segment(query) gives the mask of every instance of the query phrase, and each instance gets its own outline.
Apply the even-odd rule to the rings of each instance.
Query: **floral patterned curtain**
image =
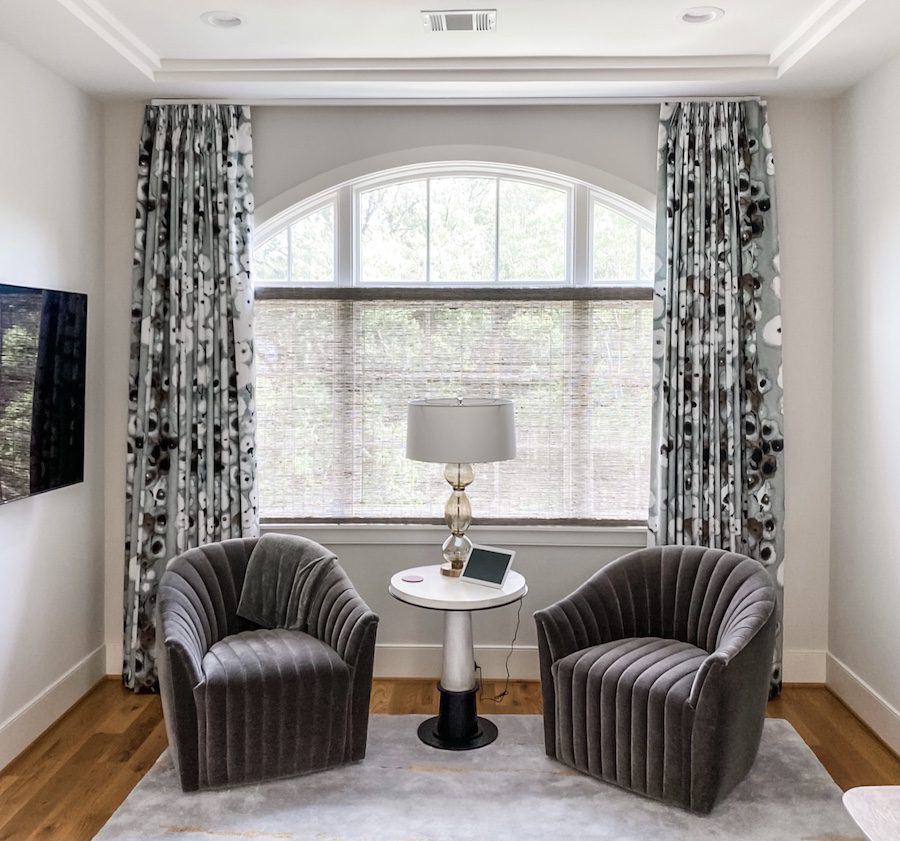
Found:
[[[781,628],[784,507],[783,428],[779,254],[775,207],[774,165],[765,104],[748,101],[664,104],[661,111],[654,326],[653,456],[650,531],[655,544],[688,544],[730,549],[758,559],[768,568],[778,588],[779,631],[772,680],[773,693],[781,684]]]
[[[126,493],[126,556],[123,681],[133,689],[153,689],[157,681],[153,656],[156,585],[169,559],[189,548],[212,541],[257,533],[252,292],[249,273],[253,206],[251,122],[249,108],[229,105],[169,105],[146,107],[139,153],[133,288]]]

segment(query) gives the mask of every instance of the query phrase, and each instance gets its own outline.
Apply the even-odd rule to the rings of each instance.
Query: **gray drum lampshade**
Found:
[[[425,462],[444,463],[481,463],[515,459],[516,449],[513,401],[505,399],[450,398],[446,399],[423,399],[410,401],[408,408],[407,440],[406,455],[409,459]]]

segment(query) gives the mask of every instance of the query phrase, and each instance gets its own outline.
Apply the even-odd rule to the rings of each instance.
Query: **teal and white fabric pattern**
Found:
[[[782,612],[784,544],[784,460],[779,249],[775,205],[774,162],[765,103],[743,102],[664,103],[661,110],[658,165],[657,262],[654,297],[653,406],[653,446],[649,527],[654,544],[702,545],[740,552],[759,560],[768,568],[778,589],[779,621],[772,684],[774,693],[781,687]]]
[[[254,359],[250,265],[253,206],[251,122],[249,108],[230,105],[153,105],[146,107],[139,152],[129,375],[129,410],[127,436],[124,641],[123,681],[133,689],[152,689],[156,686],[154,615],[157,583],[169,559],[195,546],[234,537],[255,535],[258,527],[255,442]]]

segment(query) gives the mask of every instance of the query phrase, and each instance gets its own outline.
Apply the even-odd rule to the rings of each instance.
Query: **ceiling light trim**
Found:
[[[695,6],[687,9],[681,13],[680,18],[683,22],[693,25],[702,25],[714,22],[722,18],[725,14],[725,10],[717,6]]]
[[[770,59],[773,66],[777,67],[779,78],[787,72],[821,43],[855,12],[865,4],[868,0],[827,0],[808,17],[783,41],[773,50]]]
[[[97,0],[57,0],[57,2],[149,79],[155,80],[155,75],[161,65],[161,57],[156,53]]]
[[[211,27],[217,29],[232,29],[243,25],[244,19],[240,14],[224,10],[211,10],[201,14],[200,18],[202,22]]]

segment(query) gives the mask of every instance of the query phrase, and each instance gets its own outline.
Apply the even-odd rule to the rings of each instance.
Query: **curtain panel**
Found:
[[[661,110],[658,168],[657,259],[654,299],[653,397],[650,532],[654,544],[702,545],[736,551],[757,559],[767,567],[778,589],[778,636],[772,676],[773,694],[781,685],[784,522],[783,424],[779,253],[775,205],[774,164],[765,103],[747,101],[664,104]]]
[[[134,690],[156,687],[154,615],[157,583],[168,561],[185,550],[212,541],[256,534],[258,521],[256,491],[254,369],[250,265],[253,204],[251,123],[249,108],[230,105],[151,105],[146,108],[139,150],[128,399],[123,682]]]

